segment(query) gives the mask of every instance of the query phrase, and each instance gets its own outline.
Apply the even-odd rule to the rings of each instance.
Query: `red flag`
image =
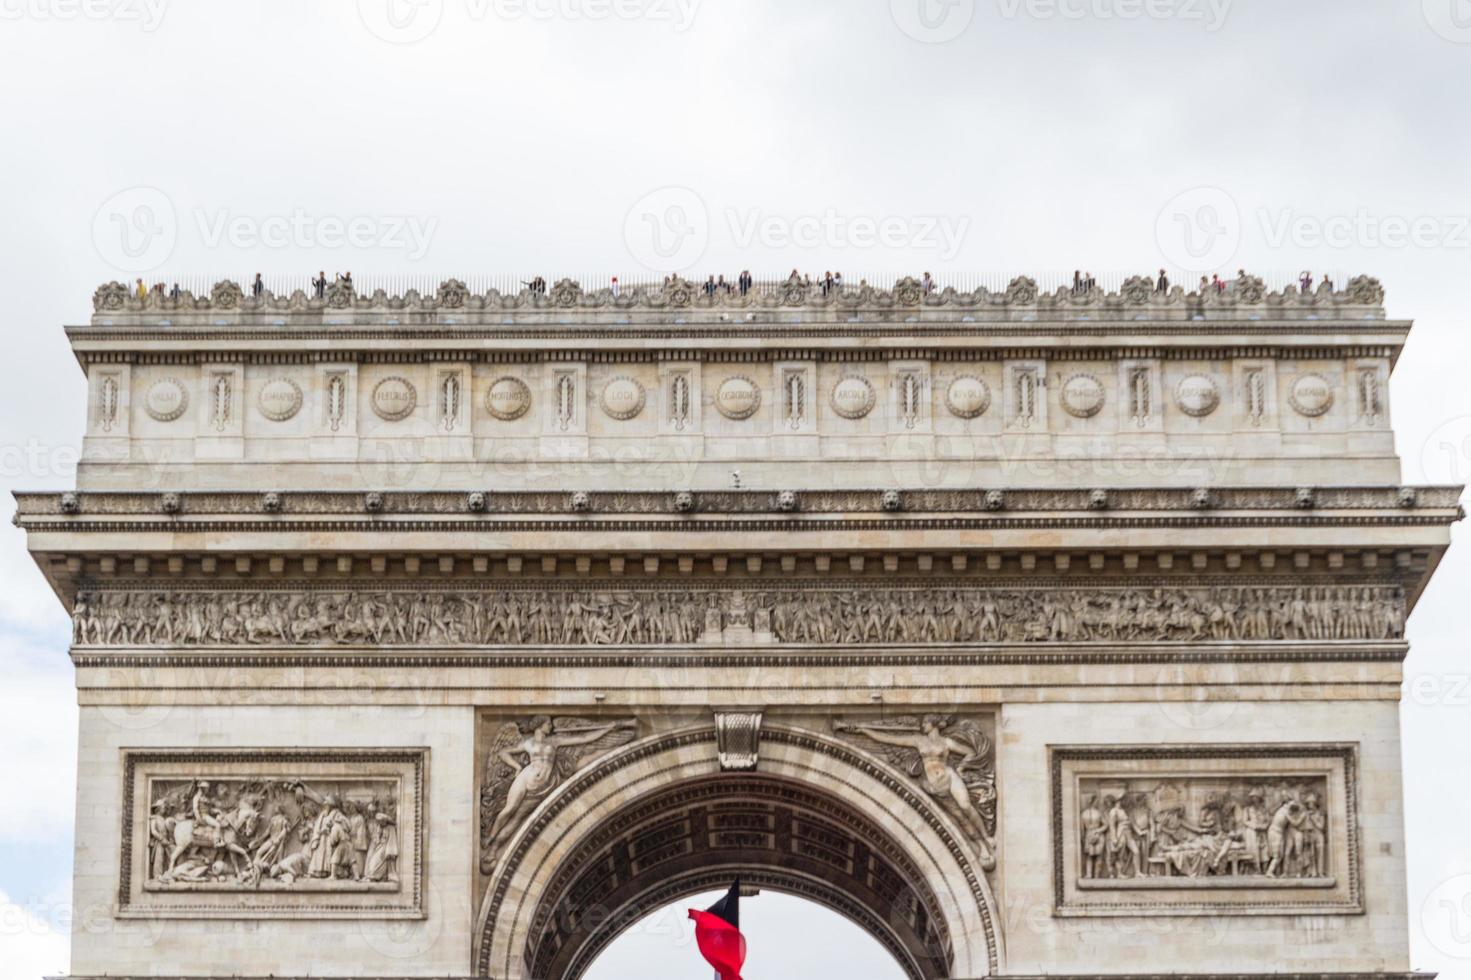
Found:
[[[721,980],[741,980],[740,971],[746,956],[745,940],[739,929],[739,906],[740,884],[737,878],[726,895],[705,911],[689,910],[689,917],[694,920],[696,941],[702,955],[717,972]]]

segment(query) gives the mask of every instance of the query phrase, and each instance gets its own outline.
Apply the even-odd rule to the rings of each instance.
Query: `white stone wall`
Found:
[[[204,707],[169,703],[168,695],[151,690],[125,706],[82,707],[80,719],[74,895],[76,909],[71,972],[76,975],[217,975],[461,976],[467,973],[471,957],[472,867],[478,834],[473,775],[474,711],[467,707],[383,707],[356,705]],[[428,748],[425,851],[427,920],[266,920],[114,919],[118,885],[124,747]]]
[[[1146,702],[1010,704],[1003,707],[998,735],[999,832],[1000,852],[998,897],[1008,953],[1007,971],[1021,974],[1395,971],[1409,969],[1398,705],[1386,701],[1222,702],[1194,717],[1189,703]],[[1222,916],[1053,917],[1051,798],[1048,745],[1244,744],[1249,743],[1358,743],[1364,915]]]

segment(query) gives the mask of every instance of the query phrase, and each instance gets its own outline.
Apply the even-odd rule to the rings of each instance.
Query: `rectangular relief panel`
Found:
[[[1354,745],[1283,745],[1056,747],[1051,748],[1054,902],[1058,915],[1362,914],[1355,750]]]
[[[125,918],[424,918],[424,816],[427,749],[342,749],[124,750],[123,820],[118,914]]]

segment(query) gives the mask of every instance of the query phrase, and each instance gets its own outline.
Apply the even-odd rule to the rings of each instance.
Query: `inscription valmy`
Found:
[[[183,415],[188,405],[188,392],[178,380],[171,378],[166,378],[155,382],[145,391],[144,402],[145,412],[156,421],[165,422],[173,421]]]

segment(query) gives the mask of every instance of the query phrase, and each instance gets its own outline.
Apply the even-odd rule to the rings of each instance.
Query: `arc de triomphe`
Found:
[[[1381,286],[1365,276],[1309,294],[1246,277],[1204,297],[1129,279],[1119,292],[1042,293],[1025,277],[1000,292],[929,292],[915,280],[828,293],[787,282],[712,296],[683,280],[614,293],[569,282],[509,296],[447,280],[434,294],[249,296],[227,281],[205,295],[136,297],[115,282],[97,290],[92,320],[67,332],[88,383],[87,431],[76,491],[19,495],[30,550],[70,612],[81,709],[74,901],[91,918],[73,932],[74,975],[576,978],[640,914],[733,877],[829,906],[870,932],[916,980],[991,976],[1406,974],[1408,951],[1398,712],[1405,621],[1459,520],[1458,487],[1402,487],[1389,418],[1388,379],[1411,325],[1385,316]]]

